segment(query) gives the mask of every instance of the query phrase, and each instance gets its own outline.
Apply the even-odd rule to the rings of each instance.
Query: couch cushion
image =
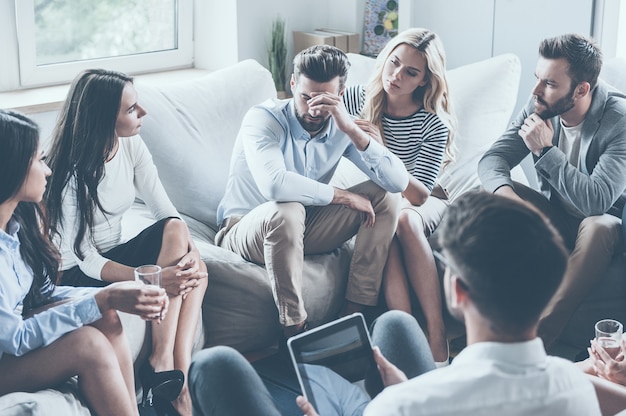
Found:
[[[455,139],[457,154],[455,163],[447,170],[440,175],[440,181],[453,199],[461,193],[480,184],[477,172],[478,162],[484,153],[505,130],[509,122],[517,100],[521,70],[521,65],[518,57],[512,54],[505,54],[448,71],[451,98],[458,121],[458,133]]]
[[[74,394],[77,390],[77,384],[75,379],[71,379],[64,383],[56,389],[47,389],[34,393],[18,392],[0,396],[0,415],[7,416],[22,416],[26,415],[41,416],[57,416],[59,415],[88,416],[92,414],[89,410]]]
[[[600,77],[608,83],[613,86],[617,89],[623,92],[626,92],[626,59],[622,58],[612,58],[607,60],[604,64],[601,72]]]
[[[160,178],[171,200],[180,212],[216,228],[216,210],[225,188],[232,149],[242,119],[249,108],[267,99],[276,97],[276,91],[270,73],[256,61],[246,60],[230,67],[192,80],[156,87],[137,82],[136,86],[141,104],[145,106],[148,112],[142,127],[142,136],[158,167]]]
[[[278,312],[273,299],[270,285],[265,268],[244,260],[237,254],[205,242],[199,242],[198,247],[209,271],[209,287],[205,296],[203,306],[203,316],[206,338],[206,346],[229,345],[243,352],[265,348],[276,344],[281,333],[278,317]],[[326,322],[336,317],[343,302],[350,260],[349,247],[345,244],[339,248],[327,254],[305,256],[302,293],[309,323],[313,327]]]

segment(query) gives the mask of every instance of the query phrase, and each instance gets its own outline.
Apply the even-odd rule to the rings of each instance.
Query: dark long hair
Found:
[[[29,292],[24,301],[24,313],[42,304],[53,288],[52,282],[56,280],[59,266],[59,252],[51,241],[44,211],[41,204],[32,202],[19,202],[12,217],[21,225],[18,234],[20,242],[20,253],[26,264],[32,269],[34,280]],[[18,193],[25,181],[31,164],[36,159],[39,143],[39,131],[37,125],[24,115],[11,111],[0,110],[0,179],[0,203],[4,203]]]
[[[81,72],[74,80],[61,110],[53,133],[51,149],[49,153],[49,165],[53,172],[50,178],[45,198],[48,209],[51,229],[54,234],[59,234],[63,219],[62,201],[65,188],[71,181],[75,181],[79,228],[73,246],[74,251],[80,259],[84,258],[80,245],[87,231],[93,228],[95,209],[106,213],[99,200],[97,188],[104,174],[104,163],[114,149],[116,137],[115,127],[123,90],[127,83],[132,83],[132,78],[122,73],[100,69],[92,69]]]

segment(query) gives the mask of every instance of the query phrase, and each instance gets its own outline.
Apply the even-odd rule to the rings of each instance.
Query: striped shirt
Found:
[[[383,130],[386,146],[401,159],[409,173],[423,184],[430,190],[432,190],[441,167],[449,130],[438,116],[422,108],[408,117],[396,118],[383,114],[382,121]],[[365,88],[359,84],[347,88],[343,98],[347,110],[351,115],[359,116],[365,103]]]

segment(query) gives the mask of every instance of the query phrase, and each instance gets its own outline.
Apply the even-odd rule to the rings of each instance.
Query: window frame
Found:
[[[177,38],[177,47],[171,50],[142,53],[131,55],[84,60],[42,65],[37,65],[36,58],[35,27],[34,0],[15,0],[15,13],[19,62],[19,82],[21,87],[32,87],[50,85],[70,82],[76,74],[83,70],[95,67],[116,70],[132,74],[154,72],[182,68],[193,67],[193,2],[188,0],[176,0]]]

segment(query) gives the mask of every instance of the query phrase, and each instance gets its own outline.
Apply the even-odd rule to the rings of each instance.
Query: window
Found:
[[[620,5],[617,29],[616,56],[621,58],[626,59],[626,4],[622,4]]]
[[[615,57],[620,57],[626,59],[626,3],[621,0],[595,0],[594,27],[593,33],[594,37],[600,43],[605,59],[609,59]]]
[[[20,85],[27,86],[68,82],[80,71],[87,68],[100,67],[131,73],[146,72],[191,66],[193,59],[192,33],[193,27],[192,2],[186,0],[74,0],[15,0],[20,68]]]

